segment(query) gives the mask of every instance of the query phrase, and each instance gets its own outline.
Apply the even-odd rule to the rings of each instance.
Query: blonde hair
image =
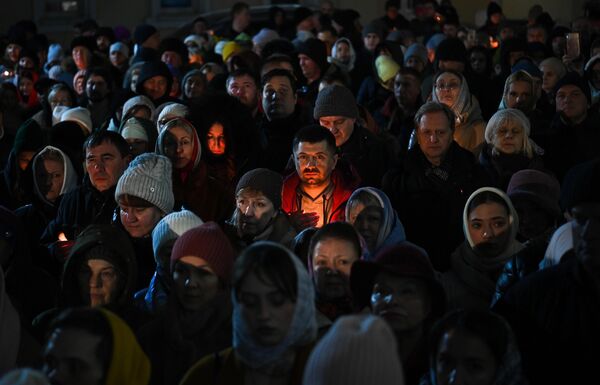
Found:
[[[510,123],[515,123],[521,126],[524,132],[521,152],[525,154],[529,158],[533,157],[534,150],[529,136],[531,131],[530,122],[523,112],[517,109],[511,108],[499,110],[489,119],[486,127],[484,136],[487,143],[493,145],[494,139],[497,135],[498,130],[502,127]],[[494,146],[492,151],[495,156],[499,153]]]

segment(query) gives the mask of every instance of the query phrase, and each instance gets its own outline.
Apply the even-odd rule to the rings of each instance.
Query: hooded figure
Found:
[[[355,63],[356,59],[356,52],[349,39],[345,38],[339,38],[334,44],[332,48],[331,55],[328,59],[329,62],[335,64],[340,67],[348,73],[350,73],[354,68]],[[340,43],[345,43],[347,46],[347,51],[340,48]],[[340,53],[341,50],[345,53],[341,54]]]
[[[156,107],[172,99],[169,96],[173,82],[173,77],[167,65],[160,61],[150,61],[145,63],[140,67],[140,71],[136,85],[136,93],[139,95],[143,95],[149,97]],[[164,77],[167,85],[161,95],[157,94],[153,96],[149,95],[144,88],[144,83],[154,77]]]
[[[431,96],[433,101],[445,104],[452,109],[456,118],[455,127],[453,136],[455,141],[462,147],[476,154],[479,147],[484,141],[485,122],[483,120],[480,107],[476,98],[471,95],[467,81],[463,75],[452,71],[443,71],[434,76],[434,84]],[[439,83],[443,74],[451,74],[459,79],[460,83],[457,96],[450,101],[440,97],[441,88]]]
[[[506,262],[524,247],[516,239],[519,226],[517,213],[510,199],[504,192],[492,187],[483,187],[472,193],[465,205],[463,213],[463,228],[465,240],[455,251],[451,257],[451,270],[443,274],[442,281],[448,295],[449,309],[464,308],[485,309],[489,308],[495,292],[496,282]]]
[[[61,197],[77,187],[78,176],[68,156],[58,148],[50,146],[46,146],[32,159],[33,186],[34,194],[32,203],[20,208],[14,212],[28,226],[27,236],[33,252],[34,262],[57,278],[60,276],[61,266],[57,265],[55,260],[49,257],[46,247],[40,247],[40,238],[49,223],[56,215]]]
[[[387,195],[381,190],[371,187],[363,187],[354,191],[348,200],[345,213],[346,220],[353,225],[366,242],[368,251],[367,255],[362,256],[369,261],[379,251],[389,246],[404,243],[406,239],[404,228]],[[380,224],[376,232],[370,225],[370,220],[372,216],[379,217],[374,219]]]
[[[155,151],[170,158],[173,164],[173,190],[175,198],[175,209],[182,207],[189,209],[205,221],[217,220],[224,220],[230,213],[233,206],[233,196],[221,183],[209,175],[206,164],[201,161],[201,146],[196,129],[190,122],[182,118],[175,118],[166,123],[159,135]]]
[[[158,134],[156,127],[150,120],[142,118],[132,117],[122,122],[118,132],[131,145],[131,153],[134,157],[147,152],[154,152],[155,147]]]

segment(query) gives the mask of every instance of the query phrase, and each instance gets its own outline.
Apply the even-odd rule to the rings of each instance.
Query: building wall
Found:
[[[94,18],[102,25],[116,26],[121,25],[132,27],[145,21],[155,22],[152,16],[152,2],[161,0],[86,0],[90,7],[89,16]],[[34,18],[36,4],[40,4],[41,0],[1,0],[5,4],[10,3],[9,8],[0,13],[0,31],[6,31],[11,24],[20,19]],[[338,8],[354,8],[360,12],[362,24],[365,24],[377,17],[383,16],[385,0],[332,0]],[[560,22],[565,23],[582,13],[581,9],[585,0],[548,0],[543,2],[544,8]],[[158,24],[165,33],[179,25],[185,20],[190,21],[202,11],[229,8],[236,0],[194,0],[199,12],[186,14],[176,21]],[[474,25],[477,11],[485,12],[488,0],[453,0],[463,23]],[[514,19],[525,19],[529,8],[536,3],[542,3],[538,0],[504,0],[502,5],[507,17]],[[40,21],[40,30],[48,35],[52,40],[64,43],[69,41],[72,35],[72,28],[73,20],[59,25],[46,25]],[[252,5],[270,5],[270,0],[245,0]],[[320,0],[303,0],[301,4],[317,7]],[[413,0],[399,0],[404,4],[410,4]]]

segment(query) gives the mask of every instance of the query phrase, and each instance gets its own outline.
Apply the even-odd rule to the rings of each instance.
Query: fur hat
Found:
[[[338,85],[332,85],[324,88],[318,93],[313,113],[313,117],[317,120],[322,117],[331,116],[341,116],[353,119],[357,119],[359,116],[358,110],[354,96],[348,88]]]
[[[164,214],[172,212],[174,204],[174,198],[171,178],[172,168],[170,160],[164,156],[151,153],[145,153],[138,156],[132,161],[119,180],[115,192],[115,199],[118,200],[120,196],[127,194],[136,197],[143,199],[160,209]]]

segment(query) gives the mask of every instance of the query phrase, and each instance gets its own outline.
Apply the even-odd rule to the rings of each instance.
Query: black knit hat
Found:
[[[170,51],[175,52],[181,56],[183,63],[188,63],[188,50],[186,46],[181,39],[172,37],[162,40],[159,46],[159,51],[161,55],[166,51]]]
[[[273,203],[275,209],[279,209],[281,206],[281,194],[283,182],[281,175],[273,171],[266,168],[258,168],[247,172],[240,178],[235,191],[236,195],[241,190],[248,187],[261,192]]]
[[[442,60],[456,61],[466,63],[467,53],[466,48],[464,44],[460,39],[456,38],[447,38],[440,43],[437,47],[435,57],[437,61]]]
[[[569,210],[578,205],[583,203],[600,202],[600,160],[595,160],[579,164],[571,168],[564,177],[561,190],[560,205],[563,210]]]
[[[138,25],[135,29],[133,37],[134,37],[134,43],[138,44],[142,44],[149,38],[157,32],[157,30],[154,26],[147,24],[141,24],[143,25]]]
[[[587,99],[588,103],[591,103],[591,92],[587,81],[583,78],[576,72],[568,72],[565,76],[558,81],[554,88],[554,94],[558,93],[560,88],[566,85],[573,85],[581,89],[581,90],[585,95]]]
[[[384,32],[384,27],[381,23],[377,21],[373,21],[365,26],[362,31],[362,36],[365,37],[370,33],[373,33],[378,35],[381,40],[383,40]]]
[[[138,78],[136,86],[136,92],[140,95],[144,95],[143,83],[147,80],[155,76],[164,76],[168,81],[166,96],[170,92],[173,81],[173,77],[168,67],[164,62],[160,61],[150,61],[144,63],[140,68],[140,72]]]
[[[37,152],[43,145],[44,138],[41,127],[34,119],[27,119],[18,129],[13,144],[13,151],[17,154],[23,151],[33,151]]]
[[[306,7],[299,7],[294,10],[293,15],[293,19],[294,25],[297,25],[306,19],[312,16],[313,15],[313,11]]]
[[[327,67],[327,52],[325,44],[321,40],[314,38],[310,38],[305,41],[300,43],[299,43],[297,48],[298,54],[304,54],[310,58],[317,63],[323,74]]]
[[[358,110],[354,96],[348,88],[338,85],[332,85],[324,88],[318,93],[313,113],[313,117],[318,120],[319,118],[329,116],[341,116],[353,119],[357,119],[359,117]]]

